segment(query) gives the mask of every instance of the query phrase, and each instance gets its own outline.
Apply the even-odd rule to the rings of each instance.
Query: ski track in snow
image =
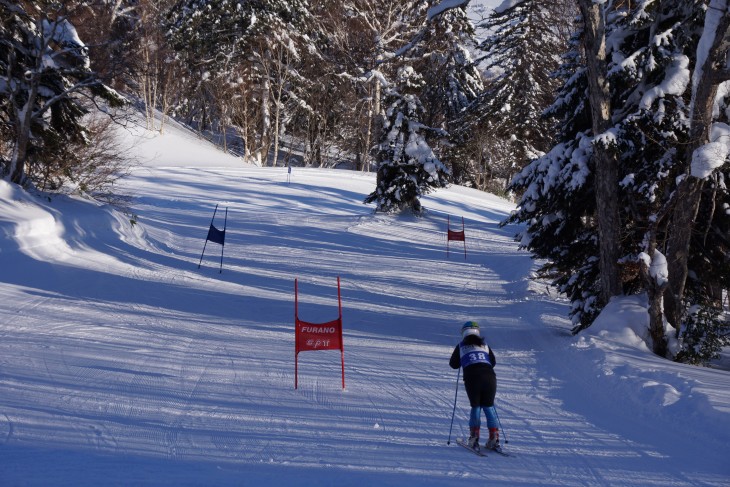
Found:
[[[374,215],[361,201],[373,182],[372,174],[296,170],[289,185],[283,169],[231,168],[147,168],[137,171],[123,183],[137,196],[132,205],[140,224],[132,228],[96,218],[67,222],[61,236],[24,250],[0,252],[1,263],[19,270],[0,283],[2,323],[0,327],[0,451],[15,467],[0,466],[0,485],[40,485],[53,478],[60,485],[155,485],[148,473],[162,468],[166,485],[276,485],[483,485],[523,485],[722,486],[730,482],[721,444],[694,445],[688,468],[683,466],[684,445],[670,443],[678,437],[656,426],[656,438],[631,438],[632,427],[646,418],[627,417],[620,398],[593,385],[602,375],[592,367],[597,352],[573,347],[565,303],[535,291],[527,279],[534,262],[512,242],[513,229],[497,227],[510,206],[488,205],[463,188],[426,197],[428,212],[423,218]],[[499,362],[497,406],[513,458],[477,458],[446,443],[452,411],[456,373],[447,364],[461,323],[469,318],[480,322]],[[293,279],[299,279],[300,318],[314,322],[330,321],[337,313],[336,276],[341,277],[347,389],[341,390],[339,351],[299,354],[299,390],[294,390]],[[229,208],[223,271],[219,273],[220,246],[208,242],[201,269],[196,269],[215,203],[220,204],[214,224],[222,229],[222,210]],[[446,258],[446,214],[466,217],[467,259],[460,242],[452,242]],[[461,386],[451,441],[467,435],[467,400]],[[47,220],[40,228],[52,237],[57,230]],[[585,405],[581,394],[599,395]],[[590,411],[597,400],[606,406]]]

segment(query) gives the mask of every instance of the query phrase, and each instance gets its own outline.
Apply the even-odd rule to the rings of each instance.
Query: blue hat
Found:
[[[468,321],[464,323],[461,329],[462,339],[468,335],[475,335],[479,336],[480,335],[478,322],[473,321]]]

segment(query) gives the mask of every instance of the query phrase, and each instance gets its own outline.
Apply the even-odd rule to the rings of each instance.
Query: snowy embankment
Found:
[[[422,218],[375,215],[361,200],[374,188],[374,174],[295,168],[288,182],[286,169],[248,167],[171,125],[164,136],[149,136],[134,146],[143,164],[122,182],[136,220],[111,208],[74,197],[38,198],[0,180],[0,485],[300,485],[513,485],[727,486],[730,480],[725,450],[730,439],[730,375],[727,371],[678,365],[652,356],[641,337],[647,319],[639,298],[616,299],[592,328],[577,337],[570,337],[566,303],[528,279],[534,262],[511,241],[514,229],[498,227],[513,205],[495,197],[459,186],[439,191],[423,200],[429,212]],[[512,456],[479,458],[448,442],[457,373],[446,365],[462,322],[468,319],[479,321],[498,359],[497,408]],[[299,279],[301,318],[320,323],[337,317],[337,276],[342,280],[346,390],[341,389],[338,351],[306,352],[299,356],[299,389],[294,390],[294,278]],[[214,205],[229,209],[222,274],[218,272],[221,246],[208,242],[202,268],[197,268]],[[446,258],[446,217],[466,220],[467,256],[454,241]],[[467,400],[459,387],[452,439],[467,432]]]

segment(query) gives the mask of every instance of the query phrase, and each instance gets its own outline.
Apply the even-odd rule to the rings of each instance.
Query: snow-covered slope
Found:
[[[361,200],[374,188],[374,175],[333,170],[256,168],[208,148],[172,126],[166,133],[134,146],[146,163],[123,181],[123,190],[133,195],[132,216],[75,197],[40,199],[0,180],[0,485],[243,485],[247,486],[506,485],[727,486],[730,480],[726,449],[730,438],[730,374],[725,371],[683,366],[652,357],[639,338],[644,313],[637,297],[615,300],[596,326],[578,337],[570,337],[566,304],[529,279],[533,261],[512,242],[513,229],[498,226],[513,207],[509,202],[467,188],[451,187],[425,198],[426,217],[376,215]],[[497,408],[512,456],[479,458],[447,442],[456,391],[457,403],[452,439],[467,434],[467,400],[447,363],[463,320],[478,320],[498,358]],[[346,390],[341,389],[339,352],[306,352],[299,355],[299,389],[294,389],[294,279],[299,279],[300,318],[318,323],[337,317],[337,276],[342,282]],[[201,269],[198,264],[215,205],[219,229],[228,208],[223,273],[219,273],[221,246],[208,242]],[[466,220],[467,258],[454,242],[446,258],[446,217]]]

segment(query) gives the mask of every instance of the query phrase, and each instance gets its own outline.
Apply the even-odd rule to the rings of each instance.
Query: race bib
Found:
[[[460,362],[462,367],[464,367],[479,363],[483,363],[492,365],[489,358],[489,352],[487,346],[471,345],[460,345]]]

